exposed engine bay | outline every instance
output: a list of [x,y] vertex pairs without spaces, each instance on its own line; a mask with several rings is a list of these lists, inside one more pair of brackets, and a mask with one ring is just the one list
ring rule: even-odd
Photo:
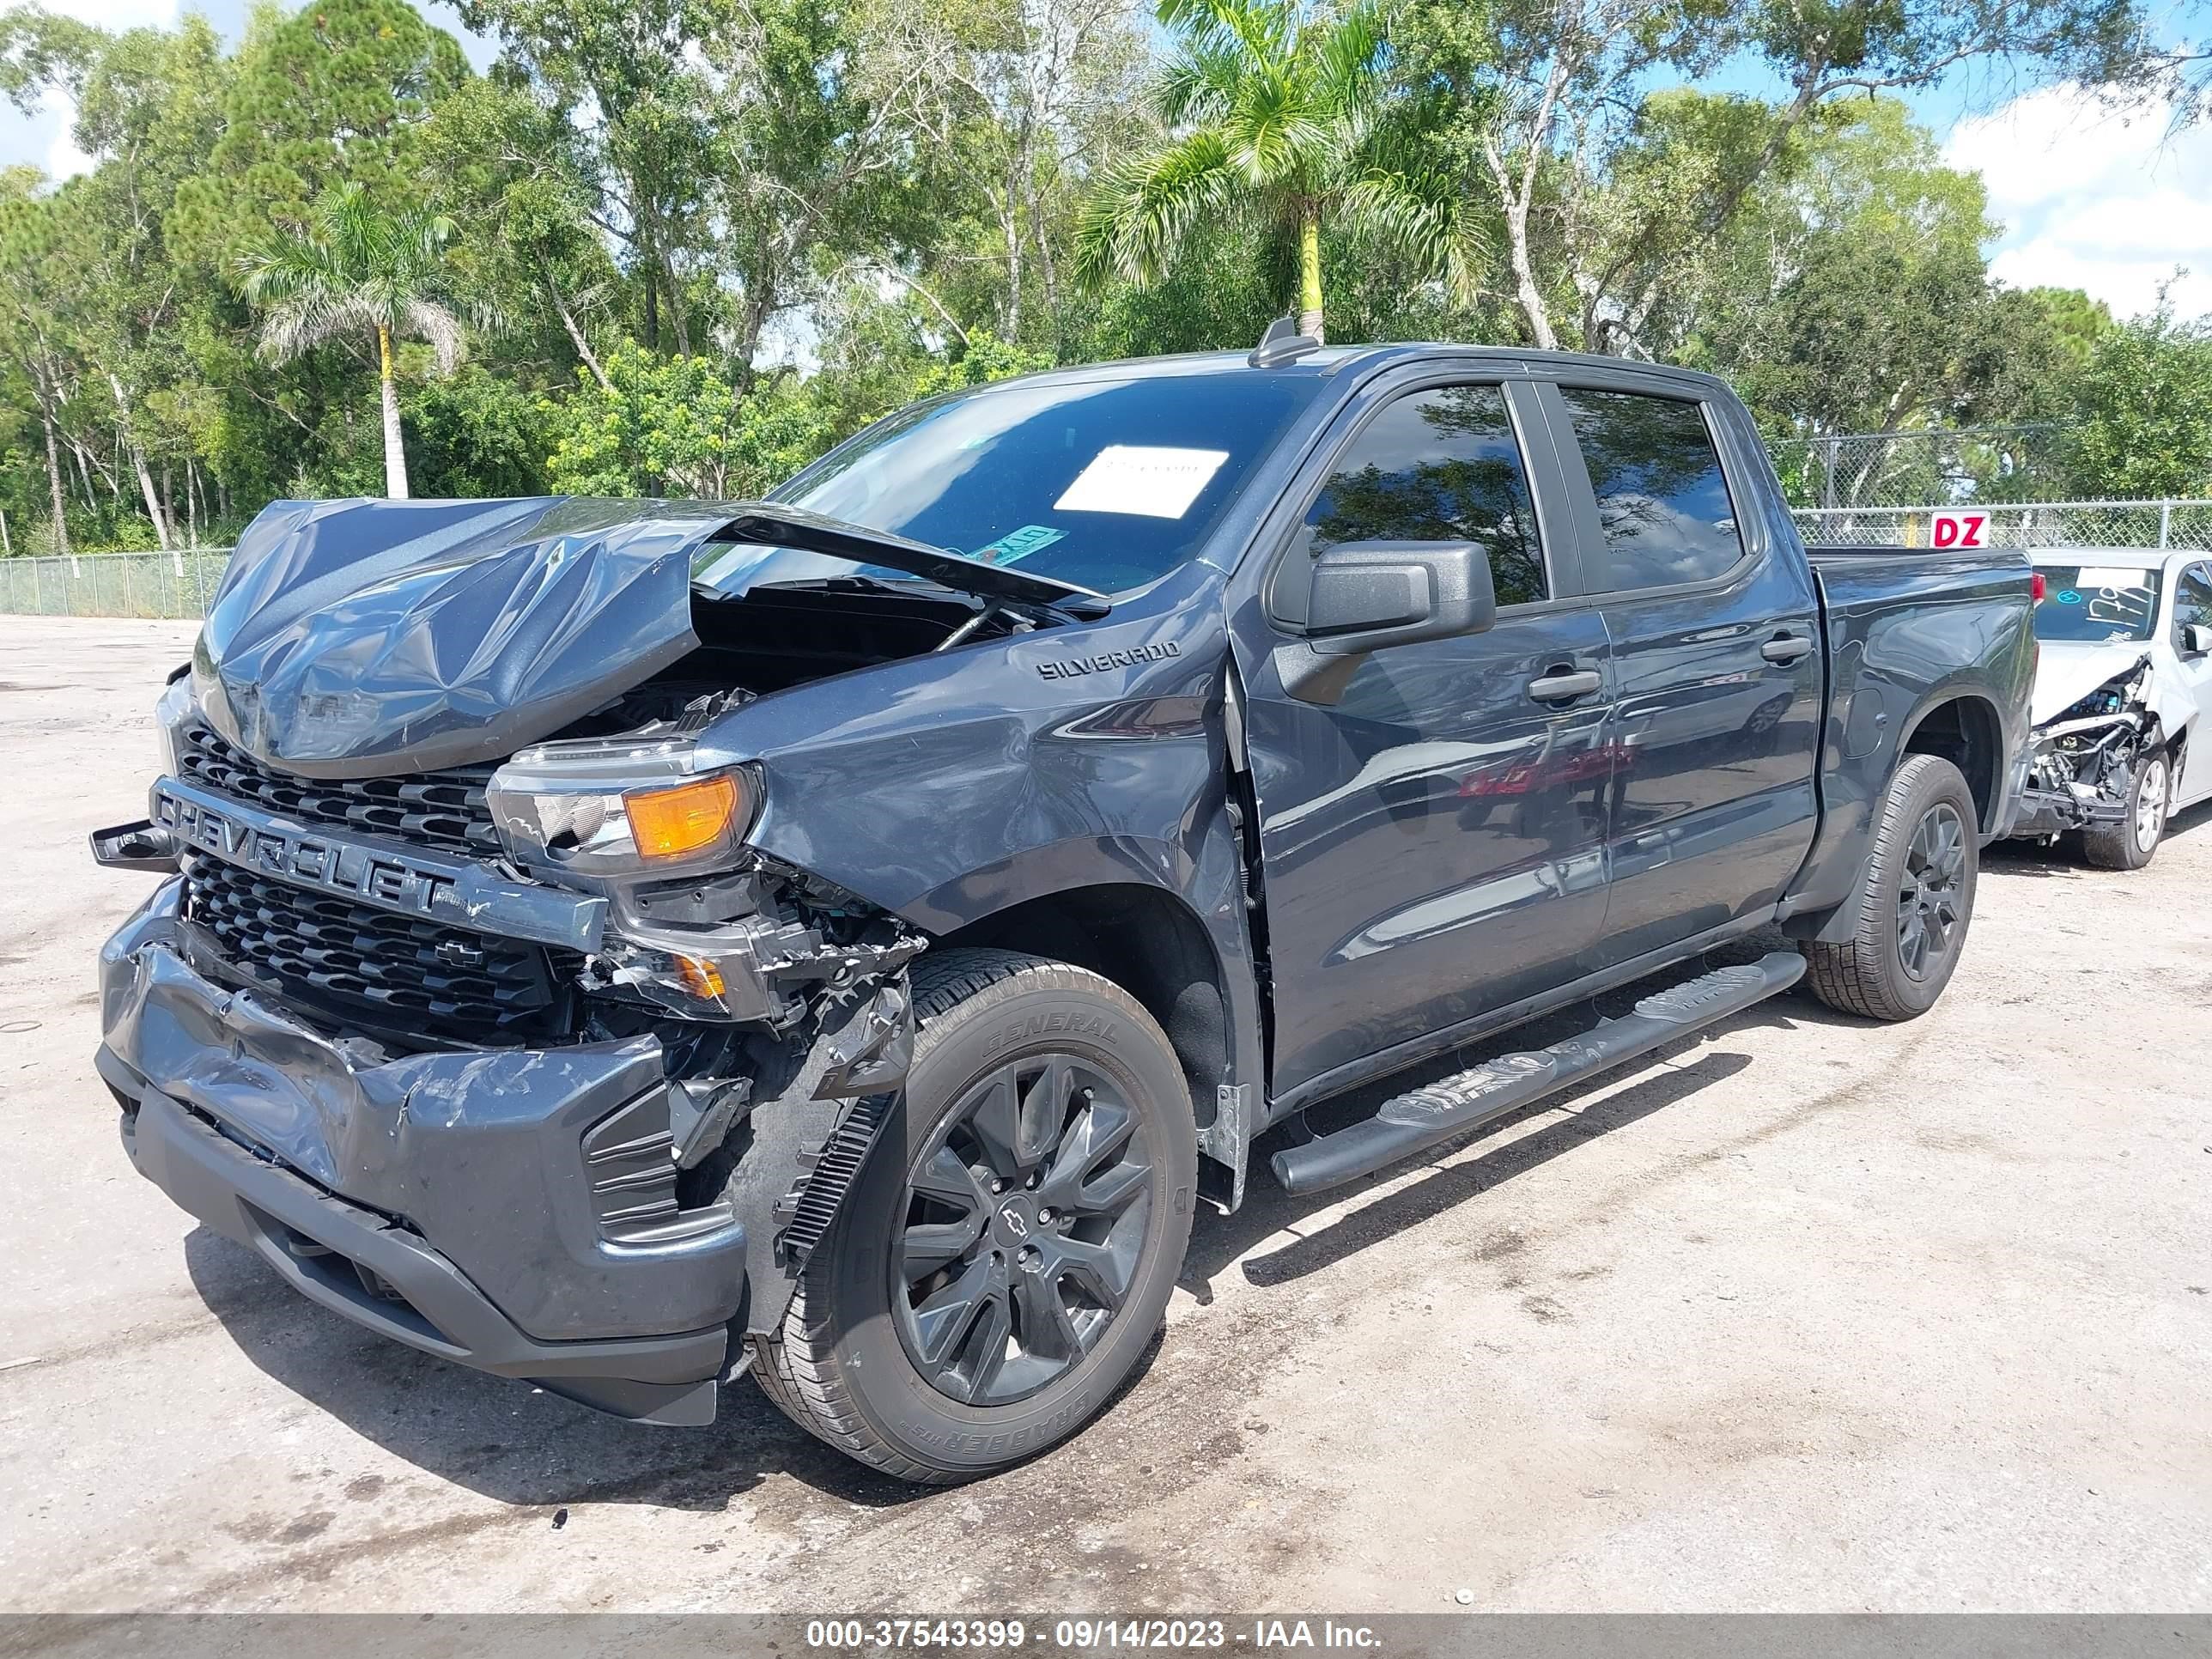
[[2148,698],[2153,659],[2147,653],[2035,728],[2025,804],[2032,816],[2021,832],[2053,834],[2117,822],[2127,815],[2142,763],[2162,748],[2167,738]]

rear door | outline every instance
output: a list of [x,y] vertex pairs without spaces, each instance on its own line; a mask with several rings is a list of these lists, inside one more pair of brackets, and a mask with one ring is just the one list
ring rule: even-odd
[[1811,571],[1794,546],[1778,544],[1754,495],[1749,434],[1732,430],[1726,406],[1703,395],[1704,382],[1608,375],[1601,369],[1571,373],[1543,392],[1573,495],[1578,562],[1607,625],[1614,686],[1607,747],[1614,753],[1607,848],[1608,903],[1592,966],[1608,967],[1723,927],[1776,901],[1803,861],[1818,823],[1815,774],[1823,664]]
[[[1432,1047],[1438,1034],[1572,979],[1601,921],[1607,682],[1605,624],[1552,555],[1558,466],[1527,386],[1498,377],[1442,380],[1435,369],[1365,389],[1353,399],[1258,550],[1270,561],[1257,599],[1234,617],[1262,853],[1275,1021],[1275,1095],[1388,1054]],[[1487,549],[1500,608],[1494,629],[1470,637],[1393,647],[1367,657],[1334,706],[1301,701],[1285,693],[1275,653],[1303,648],[1267,617],[1273,582],[1299,580],[1316,547],[1366,539],[1474,541]]]

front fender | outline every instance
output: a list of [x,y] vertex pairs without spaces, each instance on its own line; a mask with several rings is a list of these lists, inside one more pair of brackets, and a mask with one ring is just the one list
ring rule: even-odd
[[1103,621],[1025,633],[788,689],[729,711],[701,735],[702,764],[750,763],[763,781],[762,813],[747,837],[752,845],[935,933],[1096,872],[1186,893],[1222,791],[1226,757],[1220,713],[1226,637],[1212,592],[1218,573],[1192,566]]

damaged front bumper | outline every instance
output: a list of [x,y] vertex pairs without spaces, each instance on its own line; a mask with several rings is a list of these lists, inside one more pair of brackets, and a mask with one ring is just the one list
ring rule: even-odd
[[2057,787],[2032,783],[2021,792],[2020,813],[2008,833],[2016,838],[2056,836],[2121,822],[2129,815],[2125,801],[2108,799],[2076,784]]
[[2027,779],[2011,835],[2032,837],[2100,829],[2128,819],[2139,769],[2161,743],[2160,726],[2148,700],[2149,658],[2145,657],[2033,728],[2027,758]]
[[102,949],[100,1073],[122,1103],[124,1139],[137,1170],[212,1229],[252,1248],[300,1291],[358,1323],[426,1352],[545,1388],[625,1417],[665,1424],[708,1423],[747,1301],[748,1229],[727,1206],[682,1207],[661,1046],[653,1036],[556,1048],[431,1051],[394,1058],[361,1039],[321,1035],[247,990],[228,989],[195,964],[194,927],[180,915],[181,881],[168,882]]

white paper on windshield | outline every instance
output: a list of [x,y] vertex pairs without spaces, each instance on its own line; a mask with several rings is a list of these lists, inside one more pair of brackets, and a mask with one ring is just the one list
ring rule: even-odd
[[1228,457],[1227,452],[1170,447],[1113,445],[1102,449],[1053,505],[1055,511],[1108,513],[1180,520]]
[[2074,585],[2076,590],[2111,587],[2121,589],[2147,589],[2151,584],[2150,572],[2142,568],[2082,567]]

